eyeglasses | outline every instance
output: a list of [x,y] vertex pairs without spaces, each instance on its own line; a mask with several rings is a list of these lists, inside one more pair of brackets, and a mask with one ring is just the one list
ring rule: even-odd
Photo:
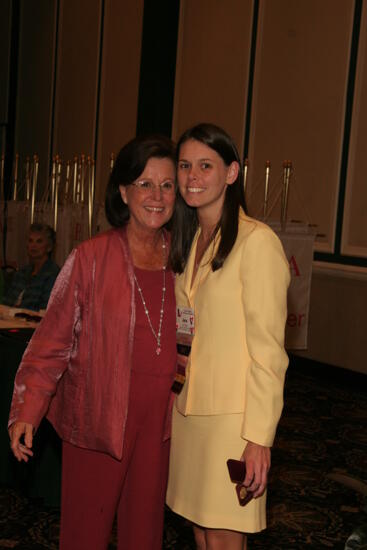
[[138,180],[140,181],[135,181],[130,185],[134,185],[140,193],[148,195],[153,193],[155,189],[160,189],[161,192],[166,195],[175,194],[175,184],[170,181],[165,181],[157,185],[155,185],[152,181],[148,180]]

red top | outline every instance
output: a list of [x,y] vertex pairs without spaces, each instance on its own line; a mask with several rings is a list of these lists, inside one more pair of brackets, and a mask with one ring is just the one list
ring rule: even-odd
[[[136,314],[134,338],[132,364],[132,371],[159,376],[173,376],[176,361],[175,308],[174,283],[172,275],[167,269],[165,280],[166,292],[165,291],[164,311],[161,330],[160,355],[156,354],[157,342],[152,332],[144,309],[139,291],[135,287],[135,298]],[[142,292],[154,331],[158,335],[160,312],[162,302],[163,270],[147,270],[134,267],[135,275]]]

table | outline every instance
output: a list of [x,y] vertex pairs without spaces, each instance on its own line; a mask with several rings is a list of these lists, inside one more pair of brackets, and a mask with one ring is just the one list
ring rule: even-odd
[[0,461],[0,484],[19,488],[31,497],[40,497],[44,499],[44,503],[50,506],[58,506],[60,501],[61,459],[61,442],[53,428],[47,420],[43,420],[34,439],[34,449],[35,456],[27,463],[18,463],[10,451],[7,424],[12,395],[14,378],[20,361],[33,332],[33,328],[13,328],[11,329],[0,329]]
[[[17,308],[4,305],[0,303],[0,329],[28,329],[35,329],[39,323],[39,319],[44,316],[44,312],[37,312],[30,310],[22,308]],[[33,316],[37,316],[38,320],[34,321],[30,320],[26,320],[25,318],[14,316],[17,314],[21,314],[24,313]]]

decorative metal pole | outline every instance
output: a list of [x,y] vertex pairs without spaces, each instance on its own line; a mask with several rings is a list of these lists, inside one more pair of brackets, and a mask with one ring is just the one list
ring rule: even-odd
[[31,208],[31,225],[34,221],[34,216],[35,204],[36,192],[37,188],[38,172],[39,160],[37,155],[34,155],[33,160],[33,166],[32,183],[32,187]]
[[265,220],[267,213],[268,199],[269,183],[270,167],[271,165],[269,160],[267,160],[265,164],[265,186],[264,195],[263,216]]
[[18,152],[15,156],[14,171],[14,175],[13,194],[13,200],[16,200],[17,198],[18,177],[18,168],[19,160],[19,156]]

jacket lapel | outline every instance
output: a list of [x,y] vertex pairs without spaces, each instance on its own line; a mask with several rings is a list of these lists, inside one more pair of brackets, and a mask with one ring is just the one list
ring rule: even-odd
[[205,252],[196,273],[194,281],[192,281],[198,239],[200,234],[200,228],[199,228],[194,238],[191,249],[185,273],[184,287],[190,306],[194,307],[196,293],[209,274],[212,270],[211,264],[212,260],[216,253],[220,239],[220,230]]

